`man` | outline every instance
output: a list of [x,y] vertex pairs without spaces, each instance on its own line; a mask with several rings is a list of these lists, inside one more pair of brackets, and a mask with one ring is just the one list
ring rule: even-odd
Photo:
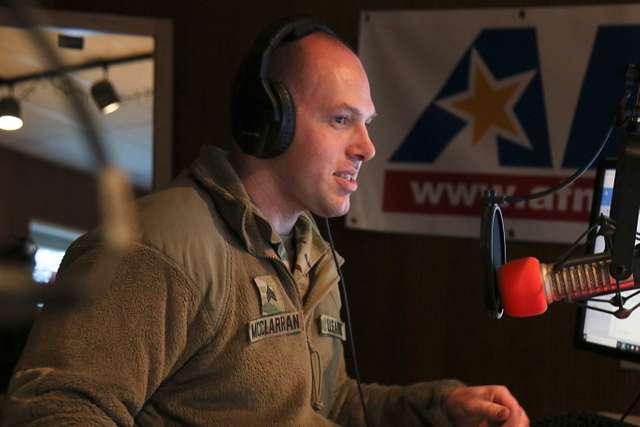
[[[143,425],[264,425],[301,426],[364,425],[365,421],[355,382],[346,375],[343,357],[344,326],[340,318],[340,295],[337,288],[337,271],[328,245],[321,237],[308,211],[325,218],[346,214],[361,166],[376,153],[366,128],[376,114],[366,74],[358,58],[341,41],[320,30],[279,46],[270,65],[270,77],[286,86],[296,110],[291,146],[272,158],[258,158],[234,147],[229,157],[214,147],[205,147],[199,160],[167,189],[139,201],[141,237],[133,243],[111,281],[99,287],[101,293],[76,311],[60,312],[45,310],[33,330],[11,384],[5,411],[5,425]],[[512,427],[528,425],[526,414],[504,386],[466,387],[457,381],[446,380],[403,387],[363,385],[369,425],[440,425],[479,426],[496,421]],[[71,247],[61,269],[59,286],[86,274],[102,251],[98,238],[89,234]]]

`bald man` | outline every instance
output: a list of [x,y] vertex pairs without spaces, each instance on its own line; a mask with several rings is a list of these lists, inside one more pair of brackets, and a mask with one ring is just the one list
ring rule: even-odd
[[[44,310],[34,327],[24,353],[11,382],[5,407],[4,425],[255,426],[298,426],[365,425],[365,420],[355,382],[346,375],[343,356],[344,324],[341,320],[337,270],[330,251],[309,212],[326,218],[346,214],[361,166],[376,154],[366,127],[376,115],[365,70],[356,56],[335,37],[320,30],[282,44],[275,52],[269,75],[286,85],[295,106],[295,125],[291,144],[283,153],[271,158],[260,158],[234,147],[230,154],[206,145],[199,159],[168,188],[137,202],[142,232],[109,282],[99,284],[100,294],[74,311]],[[370,425],[438,425],[481,426],[493,421],[519,427],[529,423],[523,410],[503,386],[466,387],[453,379],[400,387],[364,385]],[[63,263],[56,286],[82,279],[103,250],[97,234],[89,233],[71,247]]]
[[[285,153],[273,159],[264,160],[245,155],[237,148],[233,151],[232,163],[239,174],[247,191],[280,235],[287,235],[303,212],[309,211],[323,218],[345,215],[350,207],[350,195],[357,190],[357,175],[363,164],[375,155],[375,148],[368,134],[367,127],[376,115],[367,76],[358,57],[336,37],[320,32],[316,32],[296,42],[279,48],[270,73],[274,80],[283,82],[291,92],[296,109],[296,125],[293,143]],[[528,425],[528,418],[516,400],[504,386],[482,386],[478,387],[457,387],[443,393],[446,414],[455,425],[479,426],[490,420],[514,426]],[[452,384],[443,382],[442,391]],[[433,382],[434,390],[439,389],[439,384]],[[425,399],[424,408],[428,409],[429,404]]]

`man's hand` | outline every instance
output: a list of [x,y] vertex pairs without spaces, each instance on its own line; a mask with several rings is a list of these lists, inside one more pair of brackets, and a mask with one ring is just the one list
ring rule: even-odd
[[492,426],[517,427],[529,427],[529,420],[524,410],[505,386],[490,386],[460,387],[450,390],[444,400],[445,409],[452,423],[457,427],[485,427]]

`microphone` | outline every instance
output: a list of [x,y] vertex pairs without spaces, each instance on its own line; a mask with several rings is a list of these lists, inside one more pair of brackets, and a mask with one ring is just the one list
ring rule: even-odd
[[[598,254],[575,259],[566,263],[561,268],[554,268],[554,265],[541,263],[537,258],[530,257],[513,260],[501,266],[498,271],[498,285],[505,312],[509,317],[527,317],[539,315],[545,312],[549,304],[563,300],[572,301],[617,291],[616,280],[610,274],[611,256],[604,254]],[[638,285],[633,275],[620,282],[620,289],[629,289]]]

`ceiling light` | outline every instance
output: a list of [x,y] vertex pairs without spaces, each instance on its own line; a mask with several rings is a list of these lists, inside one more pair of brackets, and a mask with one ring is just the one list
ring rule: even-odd
[[20,129],[23,125],[23,121],[21,117],[19,101],[12,96],[8,96],[0,99],[0,129],[8,131],[12,131]]
[[112,85],[106,78],[93,84],[91,91],[92,96],[97,106],[103,114],[109,114],[117,110],[120,106],[120,100]]

